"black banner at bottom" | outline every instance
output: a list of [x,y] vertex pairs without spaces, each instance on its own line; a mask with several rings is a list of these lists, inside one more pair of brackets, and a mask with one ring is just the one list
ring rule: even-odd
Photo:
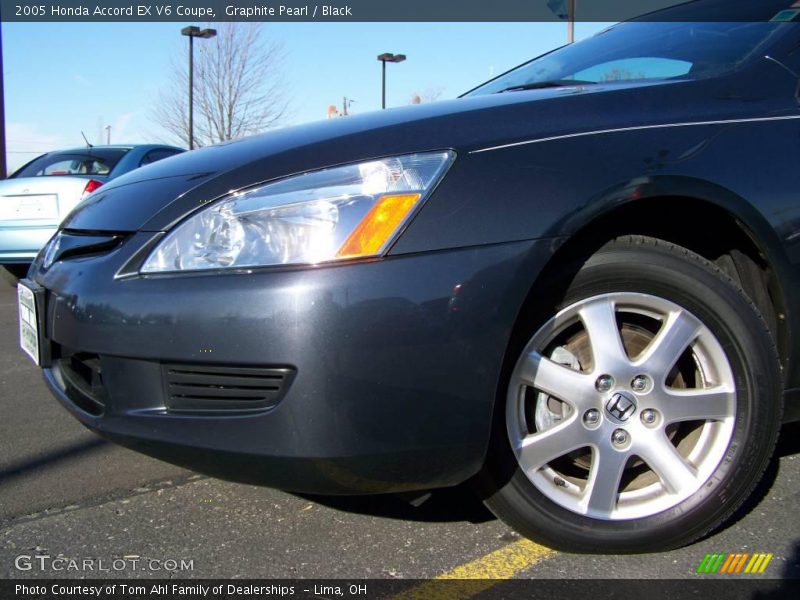
[[0,580],[0,598],[35,600],[145,599],[172,600],[201,600],[213,598],[228,598],[246,600],[273,598],[311,599],[316,598],[340,598],[416,600],[458,600],[467,598],[540,599],[570,600],[574,599],[609,600],[668,598],[673,599],[688,598],[706,600],[721,598],[728,600],[769,600],[787,598],[800,598],[800,580],[721,578],[710,579],[672,580],[592,580],[550,579],[488,580],[482,579],[460,580],[288,580],[151,580],[73,579],[51,580]]

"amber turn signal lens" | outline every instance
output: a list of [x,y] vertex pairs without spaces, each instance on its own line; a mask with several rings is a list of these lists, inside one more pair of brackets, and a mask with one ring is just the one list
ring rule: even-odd
[[387,195],[380,198],[344,242],[337,252],[337,258],[351,258],[377,255],[394,234],[421,197],[421,194],[405,194],[403,195]]

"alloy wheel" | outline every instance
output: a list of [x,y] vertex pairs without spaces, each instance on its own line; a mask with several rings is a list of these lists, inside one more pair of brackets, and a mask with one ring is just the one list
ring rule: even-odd
[[567,510],[596,519],[617,520],[644,518],[672,508],[696,492],[714,473],[732,440],[736,410],[736,388],[731,364],[716,336],[691,312],[666,299],[639,293],[613,293],[589,297],[568,306],[537,330],[525,348],[511,376],[505,421],[512,451],[522,471],[540,492]]

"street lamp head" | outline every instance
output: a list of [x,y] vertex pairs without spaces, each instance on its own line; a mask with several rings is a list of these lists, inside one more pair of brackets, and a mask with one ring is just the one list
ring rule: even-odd
[[385,63],[386,62],[398,63],[406,60],[406,55],[402,54],[384,53],[378,55],[377,60]]
[[208,39],[216,36],[217,31],[215,29],[207,28],[202,30],[196,26],[188,26],[181,29],[181,34],[185,36],[191,37],[195,37]]

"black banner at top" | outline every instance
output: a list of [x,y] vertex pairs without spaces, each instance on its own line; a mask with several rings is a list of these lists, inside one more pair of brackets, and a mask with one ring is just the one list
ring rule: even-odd
[[0,0],[0,20],[7,22],[120,22],[195,21],[204,22],[227,21],[298,22],[548,22],[568,20],[594,22],[614,22],[636,18],[648,21],[800,21],[800,0],[369,0],[326,0],[324,4],[307,0]]

